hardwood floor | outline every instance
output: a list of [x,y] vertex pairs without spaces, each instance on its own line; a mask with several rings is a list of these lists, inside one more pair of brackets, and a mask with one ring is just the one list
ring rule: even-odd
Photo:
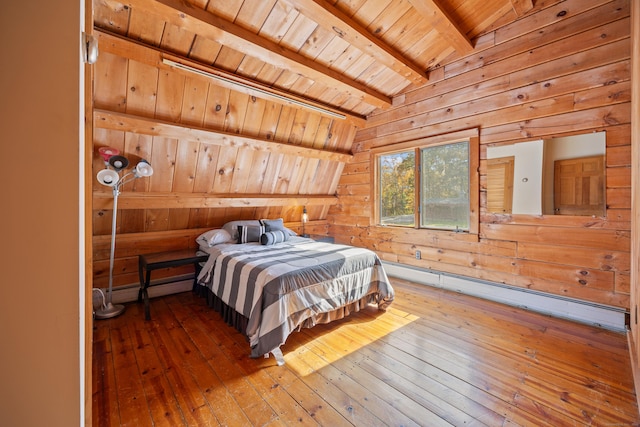
[[199,297],[186,293],[151,299],[152,321],[145,321],[141,304],[131,303],[121,317],[96,322],[94,331],[93,426],[245,426],[313,425],[478,426],[633,426],[639,420],[625,335],[520,310],[516,308],[393,279],[397,299],[385,314],[373,307],[340,321],[291,334],[283,348],[286,364],[278,367],[273,359],[249,359],[248,343]]

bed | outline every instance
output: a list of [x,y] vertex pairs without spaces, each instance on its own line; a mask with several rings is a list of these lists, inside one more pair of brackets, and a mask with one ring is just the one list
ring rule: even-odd
[[282,224],[282,220],[231,221],[220,230],[211,230],[208,235],[197,239],[201,251],[210,255],[198,275],[196,288],[199,294],[206,297],[209,306],[220,312],[226,322],[247,336],[252,357],[274,355],[278,364],[285,363],[280,349],[291,332],[340,319],[371,304],[376,304],[380,310],[385,310],[393,302],[394,292],[380,261],[375,253],[367,249],[344,245],[316,241],[295,235]]

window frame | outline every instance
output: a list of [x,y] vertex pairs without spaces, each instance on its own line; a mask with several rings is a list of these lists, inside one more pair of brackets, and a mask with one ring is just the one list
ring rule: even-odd
[[[434,232],[465,234],[472,235],[477,237],[479,233],[479,196],[480,192],[479,183],[479,129],[470,129],[447,134],[427,137],[373,148],[371,150],[370,166],[372,187],[371,203],[372,209],[372,226],[385,227],[396,227],[400,229],[413,229]],[[420,166],[420,149],[463,142],[468,140],[469,158],[469,229],[456,231],[436,228],[420,228],[420,219],[419,208],[421,197],[421,184],[419,167],[414,168],[416,186],[415,190],[416,200],[414,208],[414,227],[387,225],[380,224],[380,197],[379,172],[378,168],[380,156],[406,151],[414,150],[416,154],[416,166]]]

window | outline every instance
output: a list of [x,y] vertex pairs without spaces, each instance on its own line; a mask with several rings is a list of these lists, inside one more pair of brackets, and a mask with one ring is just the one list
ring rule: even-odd
[[383,155],[379,156],[379,172],[380,180],[379,185],[381,197],[379,198],[380,206],[380,223],[384,225],[393,225],[414,226],[415,222],[414,209],[415,211],[415,154],[412,150],[402,152]]
[[420,149],[421,155],[420,178],[420,227],[430,228],[464,230],[469,231],[469,145],[468,141]]
[[393,152],[387,147],[374,150],[375,201],[376,209],[374,216],[378,225],[470,232],[477,235],[478,225],[478,147],[478,137],[474,135],[463,139],[457,138],[452,142],[441,137],[436,141],[428,139],[399,144]]

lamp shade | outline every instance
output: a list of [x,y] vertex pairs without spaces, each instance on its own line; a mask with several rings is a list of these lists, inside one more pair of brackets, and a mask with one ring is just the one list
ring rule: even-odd
[[103,159],[106,164],[112,156],[120,154],[119,150],[111,147],[102,147],[98,150],[100,155]]
[[111,187],[115,186],[119,180],[119,175],[116,171],[109,169],[104,169],[98,172],[97,177],[98,181],[103,185]]
[[145,160],[142,160],[136,165],[135,170],[135,176],[138,177],[148,177],[152,175],[153,175],[153,169],[149,163]]
[[127,167],[129,163],[128,159],[122,156],[118,155],[114,155],[109,158],[109,159],[108,163],[117,171],[119,171]]

